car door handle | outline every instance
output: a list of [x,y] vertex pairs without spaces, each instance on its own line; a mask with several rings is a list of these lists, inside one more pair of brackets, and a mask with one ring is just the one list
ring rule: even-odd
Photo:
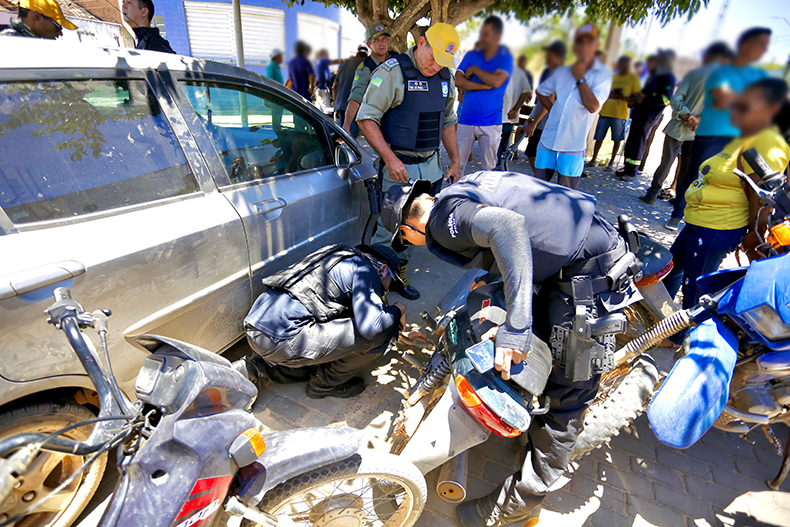
[[281,210],[288,204],[283,198],[275,198],[266,200],[253,204],[253,209],[256,215],[263,216],[267,219],[273,219],[277,217],[281,214]]
[[78,276],[86,272],[86,267],[78,261],[67,260],[10,274],[0,277],[0,300],[23,294],[64,280]]

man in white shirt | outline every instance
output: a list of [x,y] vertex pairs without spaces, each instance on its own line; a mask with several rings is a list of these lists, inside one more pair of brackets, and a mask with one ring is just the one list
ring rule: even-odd
[[594,56],[599,44],[597,25],[585,24],[575,31],[573,50],[578,60],[571,66],[558,68],[537,90],[537,98],[544,108],[536,120],[540,119],[546,111],[550,112],[537,152],[535,164],[535,176],[547,181],[552,181],[555,171],[559,173],[559,183],[570,188],[577,188],[583,171],[587,137],[595,116],[609,96],[612,85],[612,73]]
[[514,67],[511,77],[505,92],[502,115],[502,133],[497,155],[497,168],[501,168],[505,150],[510,146],[510,141],[513,129],[519,123],[519,113],[524,104],[528,102],[532,96],[532,87],[525,70],[520,67]]

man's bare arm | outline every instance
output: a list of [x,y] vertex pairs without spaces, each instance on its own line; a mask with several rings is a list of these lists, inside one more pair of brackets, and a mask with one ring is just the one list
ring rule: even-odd
[[463,89],[467,91],[472,91],[487,90],[492,88],[487,85],[469,80],[461,71],[456,71],[455,78],[456,83],[456,87]]
[[360,107],[360,103],[353,100],[349,100],[346,107],[344,122],[343,127],[346,131],[350,133],[351,125],[355,121],[358,111]]
[[408,182],[408,176],[404,164],[392,151],[384,138],[378,123],[371,119],[365,119],[358,121],[359,127],[370,146],[380,155],[381,159],[386,165],[392,178],[397,181],[404,182]]
[[720,86],[711,90],[711,94],[713,97],[714,104],[714,108],[721,109],[728,108],[733,101],[735,97],[734,93],[726,86]]
[[[537,98],[546,113],[551,110],[556,96],[555,94],[544,95],[539,92],[537,94]],[[536,121],[540,120],[545,113],[543,113],[540,117],[535,119]]]
[[[493,72],[488,72],[481,69],[479,67],[473,66],[473,74],[480,78],[484,84],[493,88],[498,88],[508,80],[509,76],[507,72],[500,70]],[[471,77],[471,72],[467,72]]]
[[457,132],[456,125],[446,126],[442,131],[441,138],[450,160],[450,164],[448,171],[445,175],[445,180],[451,183],[455,183],[460,177],[460,159],[458,151],[457,138]]
[[598,100],[595,96],[590,87],[588,83],[578,84],[579,91],[583,105],[590,113],[594,113],[598,111],[600,104]]
[[509,110],[508,115],[509,119],[513,119],[519,115],[520,110],[526,102],[528,100],[531,98],[532,92],[523,92],[513,107]]

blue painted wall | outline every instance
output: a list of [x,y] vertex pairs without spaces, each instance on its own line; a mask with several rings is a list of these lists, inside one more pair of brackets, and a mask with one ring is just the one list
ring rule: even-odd
[[[297,13],[303,13],[324,18],[340,24],[341,18],[341,9],[335,6],[326,7],[323,3],[307,1],[304,5],[295,5],[291,8],[279,0],[241,0],[242,5],[248,5],[285,10],[285,43],[286,63],[292,57],[295,44],[299,38],[298,32]],[[168,40],[173,48],[177,53],[189,56],[191,52],[189,42],[186,17],[183,0],[155,0],[155,16],[163,16]],[[264,74],[265,66],[249,65],[247,69]],[[201,0],[220,3],[231,3],[230,0]],[[339,32],[338,50],[342,42],[342,26]],[[284,74],[287,78],[287,68],[283,65]]]

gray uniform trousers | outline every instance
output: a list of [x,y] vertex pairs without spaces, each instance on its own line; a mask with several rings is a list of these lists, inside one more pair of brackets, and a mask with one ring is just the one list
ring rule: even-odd
[[292,338],[283,340],[274,339],[252,326],[246,328],[247,338],[251,348],[271,366],[268,372],[272,380],[279,383],[308,381],[316,388],[330,388],[341,385],[351,379],[358,371],[377,359],[386,349],[394,332],[385,332],[372,339],[367,339],[359,333],[352,318],[341,318],[322,323],[311,322]]
[[[437,187],[443,176],[442,170],[439,158],[439,150],[434,155],[426,159],[426,161],[418,164],[404,164],[408,175],[409,179],[414,180],[422,179],[430,181]],[[375,233],[372,238],[372,244],[383,244],[389,246],[391,242],[393,233],[390,233],[383,225],[379,217]],[[382,191],[385,192],[393,185],[409,185],[409,183],[398,182],[392,179],[386,166],[382,166],[380,172],[383,178],[382,187]],[[408,247],[406,250],[398,254],[399,258],[404,261],[409,261],[413,252],[413,247]],[[378,163],[383,163],[379,158]]]

